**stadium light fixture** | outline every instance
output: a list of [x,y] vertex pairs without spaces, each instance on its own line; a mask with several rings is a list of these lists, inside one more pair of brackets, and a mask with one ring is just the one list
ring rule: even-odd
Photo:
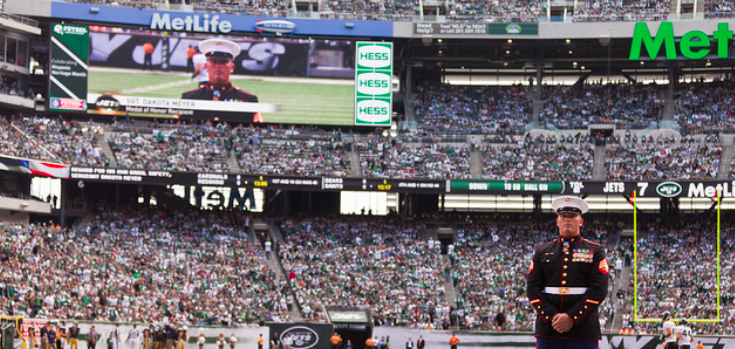
[[571,40],[570,39],[566,39],[566,43],[569,44],[571,43]]
[[506,54],[510,54],[510,50],[506,50]]
[[570,55],[574,53],[572,52],[574,51],[570,50],[568,52]]
[[508,39],[507,41],[508,43],[512,43],[514,41],[512,39]]
[[442,43],[444,41],[440,38],[438,38],[437,41],[438,43]]

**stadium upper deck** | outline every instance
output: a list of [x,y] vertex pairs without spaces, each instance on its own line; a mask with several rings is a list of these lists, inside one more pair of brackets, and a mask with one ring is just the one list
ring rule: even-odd
[[576,22],[643,21],[659,21],[680,18],[680,14],[690,14],[697,12],[700,18],[729,18],[733,12],[733,5],[726,1],[710,0],[700,3],[697,9],[693,9],[691,4],[684,6],[679,14],[671,1],[637,1],[591,0],[575,2],[576,8],[570,3],[565,10],[549,9],[546,1],[531,0],[519,1],[502,0],[490,3],[469,1],[459,1],[446,4],[432,1],[414,1],[400,0],[375,3],[357,3],[352,1],[336,0],[325,2],[296,4],[294,9],[290,1],[259,1],[245,0],[241,1],[219,0],[169,2],[155,0],[95,1],[89,0],[84,3],[159,10],[176,9],[184,9],[202,12],[274,17],[315,18],[341,20],[420,21],[435,19],[452,22],[531,23],[562,20]]

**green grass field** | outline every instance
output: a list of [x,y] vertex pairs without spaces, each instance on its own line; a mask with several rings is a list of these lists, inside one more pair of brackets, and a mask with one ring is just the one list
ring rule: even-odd
[[[311,82],[307,79],[294,79],[294,82],[269,81],[242,79],[232,76],[233,85],[258,96],[260,102],[278,105],[278,112],[263,115],[266,122],[271,123],[300,124],[354,125],[354,85],[335,84]],[[90,93],[111,93],[124,95],[167,98],[180,98],[183,92],[197,87],[196,82],[184,76],[157,74],[153,73],[149,74],[114,72],[90,71],[88,83]]]

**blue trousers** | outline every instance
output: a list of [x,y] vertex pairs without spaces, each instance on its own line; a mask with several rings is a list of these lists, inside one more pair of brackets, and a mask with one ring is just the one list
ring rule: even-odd
[[536,337],[536,349],[599,349],[599,341],[582,341],[567,339],[561,339],[541,337]]

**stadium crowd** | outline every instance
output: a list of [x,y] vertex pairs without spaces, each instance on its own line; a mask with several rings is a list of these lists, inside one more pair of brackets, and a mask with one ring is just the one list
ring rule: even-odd
[[238,159],[241,170],[247,173],[308,176],[319,176],[324,175],[345,177],[349,176],[351,172],[349,156],[344,147],[348,146],[348,142],[337,142],[333,139],[327,140],[313,139],[303,140],[299,139],[289,140],[274,140],[270,139],[256,144],[245,144],[240,140],[241,147],[238,147]]
[[10,117],[0,116],[0,154],[2,155],[27,158],[43,160],[52,160],[56,158],[46,150],[42,148],[36,143],[35,139],[22,131],[16,126],[12,124],[16,117],[12,114]]
[[[653,136],[627,130],[624,136],[620,134],[603,138],[577,133],[531,136],[491,134],[484,137],[484,143],[461,134],[451,139],[432,133],[400,132],[394,137],[385,137],[380,130],[366,135],[354,135],[350,132],[317,130],[306,127],[282,128],[274,125],[264,128],[238,126],[233,128],[225,124],[161,124],[125,126],[43,117],[22,117],[11,116],[0,118],[0,143],[4,145],[0,154],[86,166],[109,167],[113,165],[97,141],[107,135],[110,148],[120,168],[308,176],[354,176],[350,152],[355,151],[360,159],[360,175],[367,177],[445,179],[467,179],[472,177],[472,148],[480,152],[483,178],[494,180],[575,180],[591,178],[594,161],[594,145],[608,144],[604,161],[606,179],[613,180],[659,179],[702,179],[717,177],[724,144],[718,134],[674,136]],[[728,159],[726,173],[735,177],[735,160]]]
[[55,158],[64,163],[86,166],[109,166],[109,159],[103,154],[97,138],[104,133],[104,126],[93,123],[82,123],[75,120],[67,121],[60,117],[56,118],[36,117],[25,117],[15,123],[28,134],[33,136],[37,145],[51,152]]
[[646,85],[627,83],[587,83],[580,86],[544,86],[543,91],[544,109],[540,112],[539,120],[560,129],[586,129],[589,124],[604,123],[613,123],[620,128],[645,128],[656,122],[660,121],[664,107],[663,100],[659,95],[663,87],[655,84]]
[[581,180],[591,178],[594,160],[594,148],[590,143],[577,145],[569,144],[546,144],[538,139],[534,142],[525,142],[518,145],[487,145],[481,148],[483,172],[483,178],[493,180],[545,180],[549,181],[566,180]]
[[230,167],[227,161],[228,138],[220,131],[192,126],[178,126],[180,127],[153,130],[149,135],[136,131],[112,133],[108,139],[109,145],[115,156],[119,167],[133,169],[151,169],[189,171],[220,172],[230,172]]
[[424,236],[426,229],[422,224],[392,217],[382,218],[355,217],[345,219],[325,217],[303,218],[288,218],[279,223],[285,241],[280,248],[280,258],[305,317],[311,321],[326,321],[323,307],[337,305],[348,307],[370,307],[375,324],[389,326],[404,326],[416,328],[440,328],[447,324],[449,311],[444,298],[444,286],[446,262],[441,258],[439,244],[429,243]]
[[30,225],[4,223],[0,226],[3,268],[0,272],[0,294],[9,314],[41,318],[154,323],[165,321],[189,325],[234,325],[257,324],[263,321],[287,321],[290,315],[284,295],[286,280],[278,280],[265,263],[262,250],[246,238],[248,217],[237,213],[210,212],[179,208],[175,210],[115,209],[98,206],[98,212],[92,221],[77,229],[63,229],[52,224]]
[[[675,223],[648,224],[641,227],[637,249],[638,257],[638,318],[659,318],[664,311],[669,311],[674,319],[686,318],[690,320],[717,319],[717,287],[718,261],[717,250],[718,246],[716,225],[711,223],[715,217],[700,217],[681,219]],[[721,232],[720,249],[720,290],[721,322],[705,322],[692,325],[695,334],[732,334],[735,323],[735,284],[731,278],[734,264],[731,257],[734,251],[731,244],[733,229],[728,227]],[[628,288],[625,308],[630,323],[622,325],[633,327],[634,302],[633,277]],[[640,330],[649,333],[660,333],[660,325],[653,323],[636,323]],[[628,244],[626,253],[633,255],[632,244]]]
[[382,139],[382,137],[369,137],[356,139],[356,148],[360,157],[363,177],[412,178],[445,179],[454,178],[471,178],[470,154],[465,144],[459,145],[449,144],[445,145],[433,143],[398,143],[394,144],[388,139]]
[[667,0],[648,2],[650,1],[634,1],[631,3],[625,3],[615,0],[587,0],[585,8],[581,11],[574,13],[573,21],[578,22],[599,22],[622,21],[664,21],[668,19],[670,12],[671,1]]
[[[44,318],[155,323],[165,321],[189,325],[250,325],[268,321],[288,321],[294,308],[287,297],[292,292],[307,321],[325,322],[324,306],[335,305],[370,309],[376,325],[443,330],[455,326],[472,330],[524,332],[531,331],[535,317],[525,296],[525,273],[535,246],[555,238],[558,230],[553,223],[498,223],[510,217],[477,217],[455,220],[456,238],[449,246],[427,238],[427,227],[417,218],[356,216],[334,217],[289,217],[275,220],[283,240],[275,242],[275,251],[287,276],[280,278],[266,263],[265,250],[248,238],[250,216],[244,213],[200,211],[188,209],[115,209],[99,204],[95,217],[73,230],[50,224],[0,223],[0,296],[8,314]],[[638,317],[655,319],[666,309],[676,318],[700,319],[716,317],[716,228],[704,217],[693,217],[677,223],[645,223],[639,228],[638,259]],[[607,301],[600,308],[600,322],[608,329],[616,311],[624,314],[624,328],[636,326],[635,333],[659,333],[658,324],[633,323],[633,280],[617,295],[612,293],[624,264],[631,267],[632,241],[617,238],[623,224],[592,216],[586,218],[583,236],[606,247],[611,268]],[[735,284],[728,275],[733,274],[731,227],[722,232],[720,261],[722,322],[693,324],[694,334],[731,334],[735,324]],[[456,298],[449,304],[445,298],[447,282],[454,287]],[[443,248],[449,259],[441,257]]]
[[494,87],[460,86],[445,84],[438,84],[426,85],[420,84],[415,87],[417,98],[413,101],[415,113],[420,129],[435,131],[450,130],[466,132],[471,134],[500,135],[522,134],[525,130],[526,122],[530,121],[533,109],[532,102],[528,95],[527,87],[520,85],[515,85],[511,87]]
[[704,7],[705,5],[705,18],[732,18],[734,12],[735,7],[733,3],[729,1],[725,0],[705,0]]
[[645,144],[625,144],[608,146],[605,164],[607,180],[676,179],[711,179],[717,176],[723,146],[717,143],[692,144],[660,143],[649,142]]
[[680,83],[676,85],[675,94],[675,106],[674,117],[681,130],[682,134],[715,133],[719,132],[730,133],[735,133],[735,117],[732,105],[735,95],[732,91],[734,85],[730,79],[721,80],[717,79],[711,82],[700,82]]
[[512,23],[533,23],[538,22],[541,11],[541,5],[538,0],[524,0],[520,1],[502,0],[493,2],[474,2],[470,1],[453,3],[449,9],[443,12],[446,14],[446,19],[456,21],[478,21],[483,22]]

